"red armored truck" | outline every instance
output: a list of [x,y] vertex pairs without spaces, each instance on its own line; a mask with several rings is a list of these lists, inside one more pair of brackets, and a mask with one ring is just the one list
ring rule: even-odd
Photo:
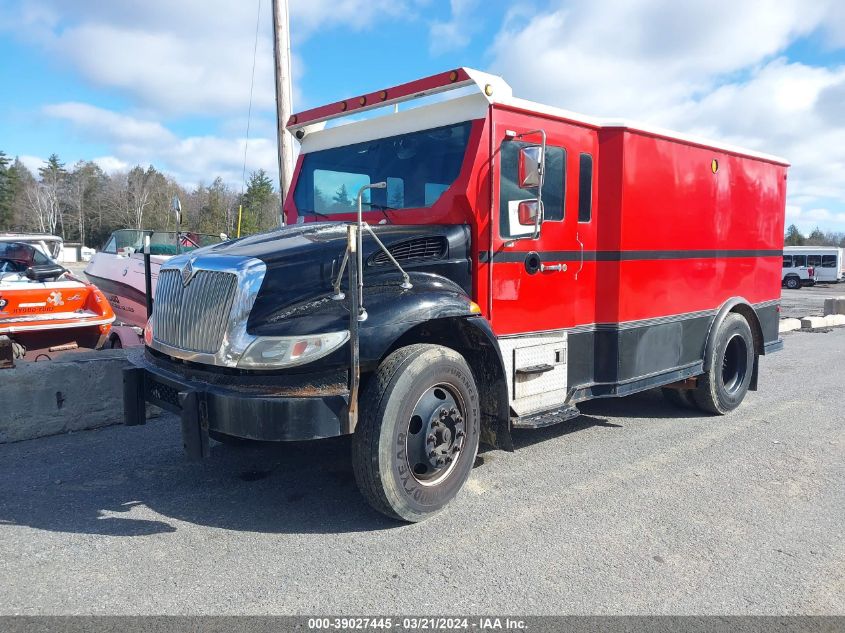
[[209,437],[225,442],[241,439],[294,440],[353,434],[353,464],[361,492],[377,510],[406,521],[419,521],[444,507],[468,478],[480,440],[508,449],[512,428],[537,428],[578,416],[578,402],[662,387],[670,402],[716,415],[732,411],[757,384],[761,357],[782,347],[778,332],[787,161],[776,157],[632,123],[593,118],[515,98],[502,78],[462,68],[295,114],[287,125],[301,145],[282,229],[202,249],[170,260],[160,271],[143,366],[126,371],[126,423],[142,423],[145,399],[180,414],[188,454],[207,455]]

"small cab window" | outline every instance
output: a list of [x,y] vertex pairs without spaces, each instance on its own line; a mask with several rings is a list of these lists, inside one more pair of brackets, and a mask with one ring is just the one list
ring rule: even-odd
[[[533,143],[511,140],[502,142],[500,177],[500,232],[503,238],[526,234],[525,227],[512,225],[512,206],[523,200],[536,198],[537,188],[521,189],[518,180],[519,149]],[[564,216],[566,149],[559,147],[547,145],[546,149],[545,170],[542,192],[542,199],[544,211],[544,221],[562,221]]]
[[[359,189],[363,186],[370,184],[370,179],[368,175],[359,173],[337,171],[322,169],[315,169],[313,173],[314,193],[314,211],[321,214],[334,213],[350,213],[357,210],[357,196]],[[369,189],[362,198],[364,202],[369,202]]]
[[584,223],[591,222],[593,181],[593,159],[592,155],[585,153],[581,153],[579,160],[579,187],[578,210],[578,221]]
[[792,256],[790,255],[784,255],[783,258],[783,267],[786,268],[792,267],[793,263],[792,262]]
[[822,255],[821,267],[826,268],[836,268],[836,259],[837,259],[835,255]]
[[817,267],[821,266],[821,255],[807,255],[807,265]]
[[793,255],[793,267],[807,267],[807,255]]
[[116,238],[112,235],[103,248],[103,253],[109,253],[116,254]]

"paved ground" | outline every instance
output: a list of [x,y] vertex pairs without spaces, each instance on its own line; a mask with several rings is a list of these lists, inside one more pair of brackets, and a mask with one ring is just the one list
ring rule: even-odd
[[516,453],[485,452],[465,490],[449,510],[424,524],[400,527],[368,509],[354,487],[345,441],[233,450],[216,444],[210,461],[199,466],[183,462],[176,421],[168,415],[139,428],[116,427],[0,447],[0,613],[377,613],[418,612],[742,614],[845,614],[845,416],[841,407],[845,373],[845,328],[830,333],[788,333],[785,352],[764,359],[760,391],[750,395],[739,411],[720,419],[675,410],[653,394],[587,404],[582,417],[562,427],[519,433]]
[[781,303],[781,317],[802,318],[808,316],[822,316],[825,298],[845,296],[845,282],[836,284],[820,284],[795,290],[783,289]]

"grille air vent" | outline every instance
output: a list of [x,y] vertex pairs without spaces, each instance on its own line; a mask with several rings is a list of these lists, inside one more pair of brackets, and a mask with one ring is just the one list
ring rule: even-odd
[[[388,249],[393,257],[399,262],[441,259],[446,256],[447,242],[443,236],[432,237],[418,238],[391,245]],[[382,265],[389,264],[390,260],[384,252],[380,250],[374,254],[370,260],[371,265]]]

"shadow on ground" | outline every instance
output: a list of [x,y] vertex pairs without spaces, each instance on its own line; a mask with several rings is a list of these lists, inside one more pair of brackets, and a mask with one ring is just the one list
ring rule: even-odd
[[[379,530],[401,526],[371,509],[356,488],[350,461],[349,437],[287,444],[256,444],[236,447],[212,443],[211,458],[202,462],[187,462],[182,454],[180,429],[175,417],[166,416],[141,427],[116,427],[0,446],[0,524],[23,525],[51,531],[116,536],[146,536],[177,531],[180,521],[240,531],[276,533],[334,533]],[[652,393],[627,398],[595,401],[581,405],[584,416],[549,428],[514,432],[516,450],[595,426],[618,427],[606,417],[637,417],[660,418],[699,415],[674,408]],[[482,453],[475,465],[482,465],[491,453]]]

